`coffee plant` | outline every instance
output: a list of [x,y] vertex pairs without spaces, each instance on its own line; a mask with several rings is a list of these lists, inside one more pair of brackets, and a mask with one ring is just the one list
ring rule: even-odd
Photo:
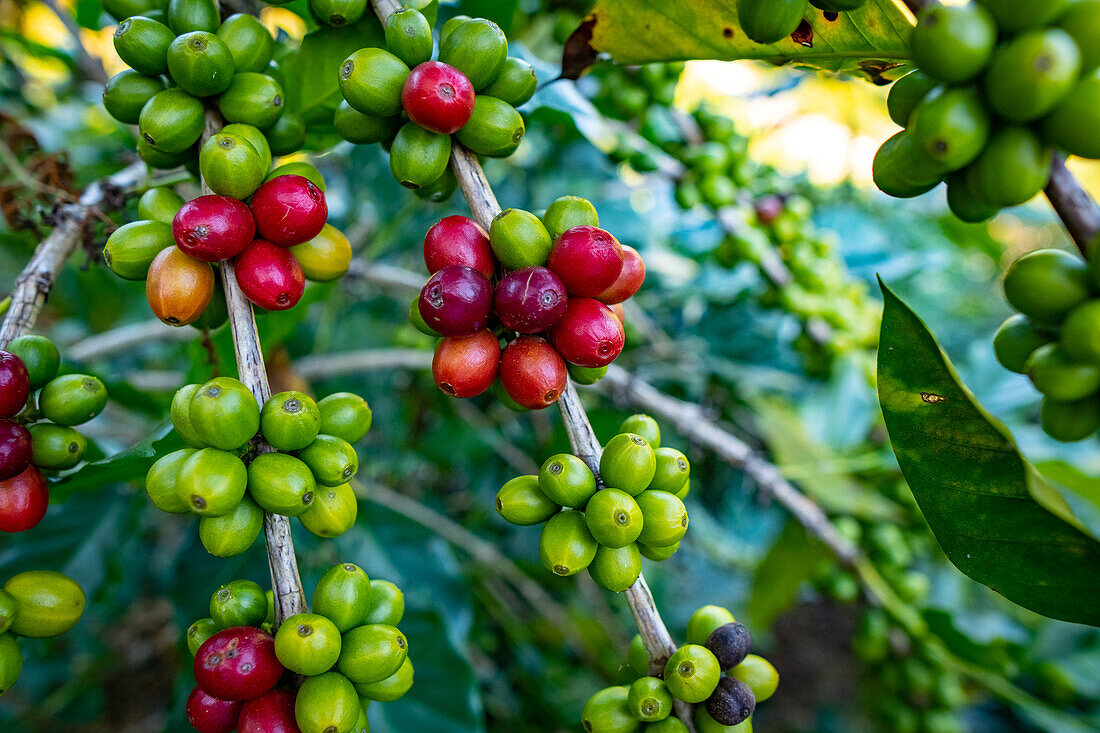
[[[0,280],[11,283],[0,329],[0,719],[16,730],[355,733],[422,730],[707,733],[760,730],[1085,731],[1099,728],[1100,518],[1094,501],[1100,424],[1100,281],[1095,256],[1100,210],[1087,189],[1094,182],[1098,1],[794,0],[648,4],[617,0],[294,0],[76,0],[68,5],[0,2]],[[798,155],[834,156],[827,127],[849,134],[852,181],[832,186],[791,171]],[[171,515],[197,515],[197,534]]]

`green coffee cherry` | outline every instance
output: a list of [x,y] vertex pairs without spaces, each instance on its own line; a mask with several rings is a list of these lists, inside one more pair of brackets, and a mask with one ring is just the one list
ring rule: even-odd
[[410,658],[406,658],[404,662],[397,672],[380,682],[356,684],[354,688],[358,695],[382,703],[394,701],[405,695],[413,684],[414,669]]
[[1021,374],[1026,373],[1025,365],[1028,358],[1039,347],[1054,340],[1056,336],[1047,330],[1036,326],[1023,314],[1015,314],[1007,319],[999,328],[994,337],[993,344],[995,355],[1000,364],[1010,371]]
[[914,61],[923,73],[940,81],[955,84],[965,82],[977,76],[989,63],[997,38],[997,28],[989,12],[980,3],[972,2],[964,5],[953,6],[933,5],[921,11],[910,41],[910,50]]
[[217,31],[217,36],[224,41],[231,51],[236,72],[262,72],[266,70],[275,48],[275,40],[256,16],[245,13],[236,13],[223,20]]
[[[1092,159],[1100,158],[1100,137],[1095,132],[1100,121],[1100,70],[1094,70],[1081,79],[1070,93],[1055,107],[1053,111],[1039,122],[1041,133],[1044,139],[1071,154]],[[1078,3],[1075,7],[1086,3]]]
[[981,0],[981,4],[991,13],[999,29],[1006,33],[1013,33],[1030,28],[1045,26],[1054,21],[1070,3],[1069,0],[1047,0],[1038,4],[1027,0]]
[[595,694],[585,703],[581,716],[582,727],[588,733],[632,733],[639,730],[640,721],[632,715],[628,704],[629,688],[622,686],[604,688]]
[[403,617],[405,608],[404,594],[394,583],[385,580],[373,579],[370,583],[370,609],[366,620],[367,624],[386,624],[392,626],[397,626]]
[[156,3],[157,8],[146,0],[107,0],[102,3],[103,9],[113,18],[117,21],[121,21],[129,17],[153,11],[154,9],[159,10],[160,3]]
[[581,367],[567,363],[567,368],[571,379],[578,384],[583,385],[591,385],[597,383],[606,375],[607,367],[591,368]]
[[697,733],[752,733],[752,717],[735,726],[726,726],[716,721],[710,714],[705,705],[700,704],[696,706],[693,715],[693,720]]
[[684,483],[682,487],[678,491],[674,492],[675,496],[682,501],[685,501],[687,496],[690,492],[690,488],[691,482],[690,483],[690,476]]
[[188,628],[185,635],[189,652],[194,656],[203,643],[212,636],[221,630],[218,625],[212,618],[204,618],[196,621]]
[[490,245],[497,258],[504,267],[511,269],[545,265],[553,243],[549,233],[541,221],[532,213],[516,209],[505,209],[493,219],[490,225]]
[[636,634],[631,641],[628,652],[628,667],[640,676],[645,676],[648,674],[649,662],[649,657],[641,636]]
[[301,149],[304,143],[305,135],[305,124],[300,116],[284,112],[274,124],[264,132],[273,155],[288,155]]
[[704,645],[712,632],[722,626],[736,622],[734,616],[728,609],[714,605],[705,605],[693,612],[688,622],[686,630],[686,638],[688,644]]
[[138,215],[140,219],[160,222],[171,225],[175,215],[185,202],[183,197],[170,188],[162,186],[149,188],[138,200]]
[[752,691],[757,703],[764,702],[773,695],[778,686],[779,676],[774,666],[764,658],[754,654],[749,654],[742,662],[730,671],[730,675],[746,683]]
[[803,0],[738,0],[737,6],[739,22],[746,35],[755,42],[763,44],[774,44],[791,35],[800,25],[807,10],[807,2]]
[[661,434],[658,422],[648,415],[642,414],[635,414],[623,420],[618,429],[618,433],[622,434],[631,433],[639,435],[644,438],[655,451],[661,447]]
[[926,158],[907,131],[902,131],[889,138],[878,150],[874,158],[872,170],[874,182],[879,189],[891,196],[899,198],[910,198],[918,196],[931,190],[941,182],[941,176],[933,162]]
[[167,55],[168,70],[174,81],[187,93],[197,97],[212,96],[226,91],[234,77],[235,70],[233,57],[226,43],[209,31],[192,31],[176,37],[168,48]]
[[[684,723],[677,718],[671,716],[659,721],[648,724],[645,729],[646,733],[688,733],[688,729]],[[751,730],[746,729],[737,733],[751,733]],[[700,710],[705,714],[705,707],[698,707],[697,712]],[[703,733],[697,722],[697,733]]]
[[335,27],[341,27],[355,23],[363,16],[367,8],[367,0],[310,0],[309,7],[313,16],[323,23]]
[[649,723],[667,719],[673,710],[673,698],[662,679],[646,676],[638,679],[630,686],[628,695],[627,704],[632,715],[639,720]]
[[1052,399],[1065,402],[1071,402],[1083,399],[1100,390],[1100,365],[1075,363],[1066,356],[1060,344],[1047,344],[1035,350],[1028,359],[1025,366],[1028,375],[1036,389]]
[[656,470],[650,485],[650,489],[666,491],[675,494],[681,490],[689,478],[690,470],[690,465],[685,455],[674,448],[665,447],[654,450],[656,461]]
[[614,548],[599,546],[588,568],[590,576],[599,586],[616,593],[625,591],[637,581],[641,571],[641,556],[637,545],[632,543],[620,548]]
[[562,512],[552,517],[543,527],[539,541],[539,553],[544,566],[556,575],[564,577],[576,574],[588,567],[595,556],[598,546],[587,527],[583,512],[570,510]]
[[338,133],[343,139],[356,144],[370,144],[382,142],[393,138],[401,127],[400,117],[396,116],[381,117],[362,113],[355,109],[345,100],[340,103],[334,115],[334,124]]
[[394,674],[400,669],[408,655],[408,643],[404,635],[394,626],[382,624],[370,624],[356,627],[344,633],[343,644],[337,663],[337,669],[355,684],[367,684],[380,682]]
[[220,16],[217,5],[211,0],[170,0],[167,13],[168,23],[173,32],[179,35],[194,31],[205,31],[213,33],[217,30],[220,23]]
[[898,125],[903,128],[907,128],[913,111],[921,100],[938,85],[936,80],[919,70],[911,72],[894,82],[890,89],[887,100],[887,107],[890,118]]
[[472,18],[467,15],[457,15],[450,17],[440,30],[440,41],[441,43],[459,26]]
[[575,196],[562,196],[552,202],[543,214],[542,221],[552,241],[556,241],[565,231],[577,226],[598,226],[599,220],[595,207],[586,199]]
[[308,512],[298,516],[299,520],[305,528],[317,536],[329,538],[341,535],[354,525],[357,515],[357,502],[353,491],[348,483],[333,487],[319,486],[314,495],[314,501]]
[[183,440],[189,445],[196,448],[207,447],[207,443],[200,437],[198,432],[192,424],[190,414],[190,404],[192,399],[201,389],[203,385],[195,384],[188,384],[176,391],[171,404],[170,415],[174,428]]
[[664,678],[669,691],[678,699],[691,703],[701,703],[709,697],[716,687],[722,671],[714,654],[701,645],[688,644],[681,647],[670,656],[666,664]]
[[1068,33],[1074,40],[1082,56],[1081,72],[1083,77],[1088,75],[1100,66],[1100,0],[1080,0],[1070,4],[1057,19],[1057,26]]
[[492,157],[508,157],[517,149],[525,134],[524,122],[518,111],[513,106],[502,100],[486,95],[480,94],[475,97],[474,106],[469,120],[455,135],[459,143],[477,154]]
[[662,562],[668,559],[678,551],[681,542],[678,542],[671,545],[663,546],[656,546],[639,543],[639,549],[643,557],[655,562]]
[[0,696],[17,682],[22,670],[23,662],[21,651],[15,638],[9,633],[0,634]]
[[193,512],[205,516],[223,516],[231,513],[243,499],[247,485],[247,470],[242,461],[234,454],[213,448],[202,448],[183,461],[176,479],[176,489],[180,499],[188,505]]
[[145,485],[151,501],[159,510],[169,513],[183,514],[190,511],[190,505],[177,493],[176,488],[179,472],[184,462],[194,454],[197,450],[193,448],[185,448],[168,454],[157,460],[150,468],[146,476]]
[[348,442],[336,437],[322,433],[305,448],[299,452],[298,456],[312,471],[318,484],[331,487],[342,485],[354,477],[358,470],[358,457],[354,449]]
[[1007,206],[1023,204],[1043,190],[1049,179],[1052,162],[1050,149],[1035,134],[1025,127],[1004,127],[994,131],[986,148],[967,170],[967,181],[971,189],[976,195],[992,204]]
[[231,557],[242,554],[252,546],[263,528],[263,511],[253,499],[247,495],[228,513],[221,516],[201,516],[199,523],[199,535],[201,543],[208,553],[217,557]]
[[1055,108],[1070,92],[1077,80],[1081,64],[1080,51],[1068,33],[1056,28],[1029,31],[1013,38],[995,52],[985,77],[985,94],[992,110],[1006,120],[1022,123],[1040,118]]
[[552,456],[543,463],[538,476],[538,488],[552,501],[565,507],[583,508],[596,491],[596,479],[583,461],[575,456],[563,453]]
[[260,419],[259,415],[260,409],[251,391],[239,380],[229,377],[217,377],[203,384],[190,399],[188,408],[190,424],[199,438],[207,445],[226,451],[236,450],[244,445],[255,436],[259,429]]
[[401,113],[401,92],[409,70],[408,66],[393,54],[383,49],[367,47],[358,50],[351,54],[340,68],[339,85],[345,100],[355,109],[362,113],[378,117],[387,117]]
[[[181,88],[172,88],[159,92],[150,99],[141,110],[138,123],[140,133],[144,142],[156,151],[163,153],[182,153],[194,144],[202,134],[205,123],[205,112],[202,102],[189,94]],[[156,167],[158,163],[145,159]]]
[[110,269],[125,280],[145,280],[149,267],[155,257],[164,249],[174,245],[174,241],[170,224],[159,221],[146,220],[129,222],[117,228],[108,238],[103,251],[103,259]]
[[18,611],[10,627],[10,633],[18,636],[40,638],[62,635],[72,629],[79,622],[86,604],[85,594],[75,580],[59,572],[42,570],[24,572],[11,577],[2,588],[16,600]]
[[331,620],[343,635],[355,627],[367,624],[371,613],[372,582],[361,568],[351,563],[342,563],[332,567],[321,577],[314,591],[312,602],[313,611]]
[[386,47],[411,69],[421,63],[431,60],[434,47],[431,27],[426,17],[417,10],[406,7],[391,13],[387,19],[385,26]]
[[636,498],[643,517],[643,528],[638,541],[648,545],[660,547],[667,547],[680,541],[686,533],[688,525],[688,516],[682,501],[673,494],[666,491],[648,490],[639,494]]
[[[285,105],[285,96],[281,85],[271,77],[262,73],[247,72],[236,74],[228,86],[221,95],[218,102],[219,109],[227,121],[251,125],[260,130],[269,129],[276,123],[283,113]],[[264,168],[263,175],[268,172]]]
[[461,22],[445,35],[441,35],[439,61],[446,63],[458,69],[468,77],[476,92],[480,92],[498,77],[504,68],[507,57],[508,44],[504,32],[494,23],[482,17]]
[[330,733],[334,731],[351,731],[360,714],[361,710],[356,689],[347,678],[336,672],[326,672],[317,676],[308,677],[302,684],[295,699],[295,718],[303,733]]
[[248,626],[259,627],[268,614],[268,607],[266,593],[257,583],[249,580],[235,580],[221,586],[211,597],[209,609],[210,616],[221,629],[238,626]]
[[1100,363],[1100,300],[1091,300],[1071,310],[1063,323],[1060,339],[1063,352],[1072,360],[1089,363]]
[[193,169],[197,151],[193,148],[171,153],[159,150],[153,147],[142,137],[136,141],[136,149],[141,159],[150,167],[156,169],[169,169],[176,168],[182,165],[190,165]]
[[6,348],[9,352],[20,358],[27,368],[29,384],[32,391],[42,387],[56,377],[60,362],[60,355],[57,346],[45,336],[27,334],[13,339]]
[[432,183],[415,190],[414,193],[418,198],[435,203],[441,203],[449,200],[457,189],[458,185],[457,179],[453,171],[452,166],[448,165],[446,169],[442,175]]
[[342,646],[340,632],[332,621],[321,615],[313,613],[299,613],[287,619],[279,628],[275,636],[275,654],[284,667],[296,673],[309,676],[320,675],[332,668],[341,653]]
[[262,183],[266,172],[260,156],[252,145],[244,137],[223,131],[210,136],[201,147],[199,158],[200,170],[204,181],[214,193],[241,199],[247,198]]
[[167,72],[167,52],[175,37],[174,33],[165,25],[150,18],[138,15],[124,20],[117,26],[113,37],[115,49],[121,59],[138,73],[148,76],[156,76]]
[[974,89],[941,87],[931,92],[917,104],[912,114],[909,133],[914,143],[928,159],[945,171],[958,170],[975,160],[988,142],[991,126],[989,115],[980,94]]
[[[259,156],[261,169],[266,173],[271,167],[272,155],[270,146],[263,132],[253,125],[242,123],[232,123],[224,126],[219,132],[239,136],[249,143]],[[311,167],[308,163],[301,163],[300,165]],[[263,180],[270,180],[269,176]]]
[[1081,258],[1063,250],[1045,249],[1029,252],[1012,263],[1004,278],[1004,288],[1006,299],[1017,310],[1038,322],[1055,324],[1061,322],[1070,311],[1089,298],[1088,266]]
[[70,374],[54,378],[43,387],[39,397],[39,408],[46,419],[59,425],[74,426],[87,422],[99,414],[104,408],[108,400],[107,390],[103,383],[94,376],[78,374]]
[[401,185],[415,190],[431,184],[442,176],[448,165],[451,149],[451,136],[434,133],[410,122],[402,126],[394,138],[390,151],[390,165],[393,176]]
[[1083,440],[1094,434],[1100,427],[1100,401],[1094,395],[1081,400],[1070,402],[1059,402],[1046,397],[1042,400],[1040,411],[1040,423],[1046,433],[1057,440],[1064,442],[1073,442]]
[[18,612],[18,602],[16,598],[6,591],[0,590],[0,634],[7,632],[11,627]]
[[969,184],[965,171],[959,171],[947,176],[947,203],[952,213],[962,221],[970,223],[977,223],[986,221],[994,217],[999,212],[1000,207],[983,200],[974,193]]
[[260,414],[260,427],[266,441],[277,450],[287,452],[303,449],[312,443],[320,432],[322,423],[320,410],[316,402],[306,394],[294,391],[286,391],[272,396],[265,403]]
[[45,470],[65,470],[76,466],[83,458],[87,445],[85,437],[74,428],[46,423],[38,423],[29,426],[33,444],[32,464]]
[[166,88],[163,80],[157,77],[149,77],[132,70],[124,70],[110,79],[105,85],[102,98],[104,107],[113,118],[125,124],[137,124],[142,108],[154,95]]
[[537,88],[537,75],[533,67],[524,60],[513,57],[508,57],[496,79],[481,92],[487,96],[499,99],[514,107],[518,107],[531,99]]
[[369,430],[372,422],[372,412],[366,400],[360,396],[349,392],[341,392],[328,395],[317,403],[320,414],[322,433],[340,438],[353,445],[361,441]]
[[306,512],[312,505],[317,487],[313,474],[307,465],[293,456],[281,453],[265,453],[256,457],[248,466],[248,491],[255,501],[266,511],[286,516],[298,516]]
[[629,494],[618,489],[608,488],[595,493],[588,502],[585,511],[586,524],[592,535],[600,545],[610,548],[621,548],[633,544],[642,532],[643,524],[642,512],[634,498]]
[[614,436],[605,447],[600,462],[600,475],[607,486],[620,489],[633,496],[640,495],[650,484],[656,472],[656,458],[653,450],[645,439],[639,435],[626,433]]
[[536,475],[518,476],[505,483],[496,495],[495,506],[498,513],[509,523],[521,526],[539,525],[561,511],[561,506],[549,498],[539,487],[539,477]]

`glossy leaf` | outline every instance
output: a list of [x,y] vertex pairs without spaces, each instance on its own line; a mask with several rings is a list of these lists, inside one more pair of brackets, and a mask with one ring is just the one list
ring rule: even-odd
[[152,429],[145,438],[127,449],[109,457],[86,464],[61,475],[60,480],[50,486],[51,500],[62,499],[75,492],[97,490],[109,484],[142,481],[146,473],[158,455],[163,455],[182,446],[181,440],[173,431],[171,421],[166,419]]
[[1053,618],[1100,626],[1100,608],[1095,601],[1100,590],[1100,542],[1088,534],[1065,500],[1020,453],[1009,431],[983,409],[961,380],[929,330],[908,306],[883,285],[885,305],[880,338],[878,385],[880,401],[896,457],[924,515],[946,555],[963,573],[1028,609]]
[[[282,74],[286,84],[287,110],[297,114],[307,123],[323,119],[323,110],[334,111],[341,99],[338,80],[339,68],[346,58],[354,51],[364,47],[384,47],[384,37],[381,27],[373,13],[368,13],[358,23],[343,27],[324,26],[307,34],[303,39],[300,47],[281,61]],[[324,122],[331,123],[331,113]]]

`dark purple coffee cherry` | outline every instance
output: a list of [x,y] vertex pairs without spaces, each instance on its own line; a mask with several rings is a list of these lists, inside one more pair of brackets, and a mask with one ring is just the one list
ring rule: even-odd
[[752,691],[747,684],[736,678],[730,677],[722,677],[714,691],[706,701],[706,710],[715,721],[725,726],[732,726],[737,725],[750,717],[754,713],[756,701]]
[[744,624],[737,622],[722,625],[713,631],[706,640],[705,645],[717,658],[722,669],[729,670],[741,663],[750,651],[752,642],[751,634]]
[[506,328],[524,334],[534,334],[545,330],[559,321],[564,314],[568,303],[568,298],[563,280],[546,267],[533,266],[516,270],[502,279],[497,288],[495,298],[495,311],[501,322]]
[[472,334],[484,328],[488,322],[492,309],[493,292],[491,283],[483,274],[469,267],[461,265],[452,265],[441,269],[428,280],[421,292],[418,305],[420,313],[426,324],[442,336],[460,336]]
[[10,479],[24,472],[31,463],[32,455],[32,440],[29,430],[14,420],[0,419],[0,481]]

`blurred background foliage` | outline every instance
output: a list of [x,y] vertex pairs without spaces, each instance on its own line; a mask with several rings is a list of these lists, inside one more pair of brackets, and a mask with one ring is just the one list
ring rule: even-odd
[[[644,568],[666,621],[679,639],[690,612],[707,602],[726,606],[750,623],[759,648],[781,671],[780,692],[754,718],[758,731],[1058,731],[1066,729],[1015,693],[995,695],[959,670],[970,663],[1067,713],[1088,730],[1100,724],[1100,632],[1031,615],[964,577],[945,561],[915,506],[885,439],[873,384],[879,274],[925,318],[980,400],[1009,425],[1032,460],[1063,458],[1090,476],[1100,471],[1097,444],[1062,446],[1045,437],[1036,424],[1037,398],[1024,379],[997,367],[991,334],[1009,312],[998,292],[1002,267],[1024,251],[1064,241],[1045,201],[1003,213],[988,225],[962,225],[934,195],[915,202],[886,199],[869,184],[871,156],[890,131],[882,90],[864,82],[743,63],[693,62],[639,72],[600,65],[578,82],[555,81],[563,42],[584,16],[585,3],[547,0],[463,0],[441,7],[441,18],[458,13],[491,17],[504,27],[518,52],[539,65],[543,88],[527,106],[528,136],[516,156],[485,166],[502,205],[538,210],[560,194],[584,195],[597,205],[603,226],[643,253],[650,273],[629,320],[628,347],[619,363],[671,394],[694,402],[764,453],[869,553],[880,572],[955,656],[947,662],[892,624],[845,571],[738,470],[669,430],[665,443],[682,448],[693,462],[692,530],[673,560]],[[369,398],[375,425],[361,447],[361,500],[357,526],[338,540],[322,541],[295,530],[306,589],[334,562],[349,559],[405,588],[410,609],[404,625],[416,659],[417,682],[408,698],[371,710],[375,731],[578,731],[580,705],[599,687],[628,680],[624,657],[634,628],[625,603],[582,578],[553,579],[538,565],[536,531],[507,526],[491,508],[501,483],[568,446],[555,411],[517,416],[487,396],[462,403],[440,395],[426,371],[368,371],[309,385],[320,394],[348,388]],[[268,582],[262,546],[229,561],[207,556],[191,521],[155,511],[140,488],[148,457],[137,451],[64,484],[40,528],[0,541],[0,578],[31,568],[59,569],[78,578],[92,601],[80,627],[62,638],[26,644],[23,678],[0,702],[0,722],[17,731],[184,731],[183,703],[192,681],[182,630],[202,615],[217,584],[239,577]],[[132,132],[108,120],[71,37],[50,6],[36,0],[0,0],[0,283],[12,283],[43,234],[59,189],[75,191],[132,158]],[[787,255],[806,244],[816,255],[807,265],[812,282],[787,285],[813,295],[810,306],[765,279],[706,206],[678,207],[672,180],[651,167],[652,120],[700,108],[734,123],[738,198],[731,208],[751,223],[755,200],[777,194],[786,200],[795,228],[759,239]],[[407,325],[408,292],[351,279],[307,292],[308,306],[257,317],[276,385],[301,385],[294,362],[309,355],[398,347],[430,350],[431,344]],[[234,369],[227,332],[171,339],[166,336],[87,363],[67,364],[100,375],[111,387],[112,405],[87,428],[101,457],[164,436],[168,400],[177,385]],[[341,144],[312,158],[326,176],[332,222],[349,233],[359,256],[423,273],[419,245],[426,228],[443,215],[466,212],[462,200],[427,205],[395,184],[380,148]],[[64,345],[150,318],[141,283],[122,282],[97,260],[106,229],[135,215],[131,209],[96,227],[55,288],[37,329]],[[78,19],[82,44],[111,74],[120,69],[98,0],[76,0],[59,8]],[[302,2],[249,8],[292,43],[308,29]],[[605,439],[634,408],[585,389],[595,430]],[[830,338],[808,344],[806,322],[831,318]]]

